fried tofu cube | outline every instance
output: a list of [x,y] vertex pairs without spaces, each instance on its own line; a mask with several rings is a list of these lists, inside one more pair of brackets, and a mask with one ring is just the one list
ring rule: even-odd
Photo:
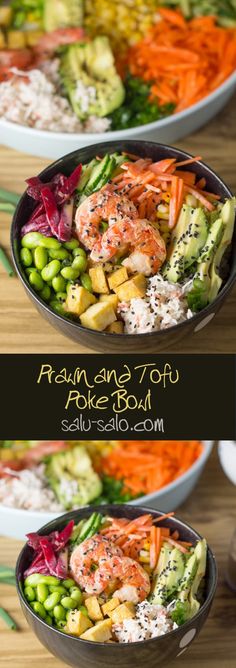
[[30,31],[26,31],[25,36],[26,34],[26,42],[27,46],[33,47],[37,45],[39,41],[44,34],[42,31],[38,30],[34,30]]
[[104,294],[109,294],[109,289],[107,283],[106,276],[103,267],[98,265],[96,267],[89,269],[89,273],[92,283],[92,288],[95,293]]
[[110,617],[115,608],[117,608],[120,604],[120,602],[118,598],[117,597],[113,597],[107,602],[102,605],[102,609],[104,616],[108,616]]
[[111,639],[112,635],[111,630],[112,625],[112,621],[111,619],[107,619],[100,622],[99,622],[94,626],[83,633],[80,637],[83,639],[96,642],[105,642]]
[[127,281],[123,283],[115,289],[115,291],[120,301],[129,301],[133,298],[141,298],[145,296],[146,292],[146,288],[147,282],[145,276],[142,274],[137,274]]
[[9,30],[7,34],[7,38],[8,48],[11,49],[21,49],[25,47],[26,46],[26,42],[25,33],[19,30]]
[[106,329],[107,332],[112,333],[118,334],[122,334],[124,329],[124,325],[122,321],[120,321],[116,320],[115,322],[109,325]]
[[85,311],[87,310],[89,306],[96,303],[96,297],[86,289],[81,286],[72,284],[69,289],[67,296],[67,298],[65,303],[65,307],[67,311],[79,316]]
[[118,302],[118,297],[117,295],[113,293],[114,294],[104,295],[100,295],[99,300],[99,301],[106,302],[112,305],[112,306],[115,312],[117,310]]
[[128,280],[128,273],[126,268],[125,267],[121,267],[113,272],[108,278],[108,283],[111,290],[113,290],[127,280]]
[[112,307],[109,303],[104,302],[100,302],[91,306],[81,315],[80,319],[83,326],[97,331],[101,331],[105,330],[108,326],[116,320],[116,315]]
[[0,49],[4,49],[6,44],[5,43],[5,38],[4,34],[2,30],[0,30]]
[[69,633],[79,636],[93,626],[93,625],[89,618],[80,611],[75,611],[71,610],[69,613],[66,627]]
[[135,617],[135,607],[133,603],[131,602],[127,602],[121,604],[112,611],[111,614],[112,623],[120,623],[124,620],[126,619],[130,619]]
[[9,26],[10,25],[12,20],[13,12],[12,8],[9,6],[2,6],[4,7],[0,7],[0,25],[5,27],[5,28]]
[[98,621],[103,620],[103,614],[97,598],[96,596],[90,596],[92,597],[88,597],[85,601],[85,605],[88,611],[89,618],[94,621]]

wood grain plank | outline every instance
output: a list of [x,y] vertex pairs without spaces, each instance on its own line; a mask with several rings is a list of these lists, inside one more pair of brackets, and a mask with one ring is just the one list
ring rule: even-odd
[[[182,655],[181,662],[184,668],[235,668],[236,642],[235,626],[236,614],[236,596],[230,591],[225,583],[225,574],[227,554],[230,539],[236,523],[235,488],[225,477],[219,465],[216,445],[204,472],[194,492],[178,511],[179,516],[194,526],[201,534],[205,535],[216,556],[219,570],[219,581],[215,599],[210,616],[200,635],[186,654]],[[7,630],[0,621],[0,668],[31,668],[33,662],[34,668],[62,668],[63,664],[51,656],[40,644],[27,625],[20,608],[14,588],[2,585],[0,589],[0,604],[6,607],[19,625],[19,632],[15,633]],[[13,566],[22,544],[21,542],[0,537],[0,562]],[[173,668],[177,668],[179,664],[179,658],[172,663]]]
[[[69,340],[51,327],[37,312],[30,302],[19,281],[15,278],[8,278],[0,266],[1,293],[0,298],[1,326],[0,339],[0,349],[1,353],[36,352],[42,353],[52,351],[56,353],[80,353],[87,352],[86,348]],[[201,154],[206,162],[221,176],[236,193],[236,173],[235,169],[236,139],[235,115],[236,111],[236,97],[234,97],[223,111],[210,123],[196,133],[175,144],[193,154]],[[218,352],[236,352],[236,305],[236,287],[231,293],[221,310],[207,328],[178,343],[172,348],[173,352]],[[1,186],[20,193],[24,187],[24,180],[29,176],[36,174],[47,165],[50,161],[19,153],[4,147],[0,147],[0,182]],[[1,214],[0,219],[0,243],[9,253],[9,238],[10,220],[8,216]]]

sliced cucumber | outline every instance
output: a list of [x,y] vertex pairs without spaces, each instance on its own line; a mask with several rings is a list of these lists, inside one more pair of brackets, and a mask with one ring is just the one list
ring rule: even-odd
[[107,153],[103,158],[94,168],[87,184],[85,191],[88,195],[95,191],[100,189],[100,184],[103,177],[110,161],[110,157]]
[[77,192],[81,194],[84,190],[90,178],[95,167],[99,164],[97,160],[94,157],[88,164],[83,166],[82,173],[77,190]]

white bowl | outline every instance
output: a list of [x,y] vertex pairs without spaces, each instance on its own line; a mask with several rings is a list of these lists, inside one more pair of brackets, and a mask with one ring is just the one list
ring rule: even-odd
[[206,123],[221,110],[228,101],[236,88],[236,71],[226,81],[209,95],[187,109],[158,121],[126,130],[113,131],[104,133],[72,133],[50,132],[27,127],[0,119],[0,143],[17,150],[37,156],[51,158],[58,158],[82,147],[91,144],[112,140],[136,138],[156,141],[170,144],[194,132]]
[[236,485],[236,441],[220,441],[218,447],[218,452],[221,465],[225,474],[232,483]]
[[[174,510],[185,501],[194,488],[202,472],[213,446],[213,441],[203,441],[203,450],[200,456],[187,472],[160,490],[151,494],[143,496],[128,503],[134,505],[138,505],[151,507],[166,512]],[[27,533],[36,531],[45,524],[55,519],[59,513],[41,512],[36,512],[9,508],[1,504],[0,507],[0,534],[10,537],[24,540]]]

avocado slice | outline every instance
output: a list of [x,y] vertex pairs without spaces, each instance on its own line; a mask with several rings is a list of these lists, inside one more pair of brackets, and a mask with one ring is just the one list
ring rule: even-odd
[[204,540],[199,541],[196,546],[194,551],[197,561],[197,569],[191,586],[189,595],[190,611],[190,618],[194,616],[198,612],[201,603],[197,600],[196,596],[198,592],[200,584],[205,575],[206,570],[207,550],[207,544],[205,538]]
[[60,28],[79,27],[83,25],[84,4],[84,0],[56,0],[45,0],[43,11],[43,22],[45,31],[50,32]]
[[190,556],[187,561],[182,579],[179,586],[179,594],[178,598],[184,603],[188,598],[189,590],[192,584],[196,574],[198,566],[198,562],[196,552],[195,554],[195,550]]
[[91,460],[86,450],[83,446],[77,446],[71,450],[61,452],[51,456],[46,464],[45,473],[50,486],[53,490],[59,502],[63,505],[65,509],[70,509],[77,506],[86,505],[100,495],[102,491],[102,484],[98,475],[93,469]]
[[164,273],[165,278],[172,283],[179,282],[187,269],[189,269],[198,259],[200,253],[206,242],[208,231],[207,219],[203,209],[199,207],[194,209],[190,206],[183,204],[177,224],[172,234],[170,245],[170,249],[167,264]]
[[211,226],[204,246],[201,251],[199,258],[199,262],[208,262],[211,258],[220,242],[222,238],[224,229],[224,225],[223,221],[221,217],[219,217],[213,222]]
[[177,547],[170,550],[164,546],[165,552],[161,557],[163,560],[160,567],[161,569],[157,575],[153,590],[148,600],[153,604],[158,605],[164,605],[172,594],[178,589],[180,582],[184,575],[185,563],[184,556]]
[[223,206],[221,212],[221,217],[224,225],[224,229],[220,244],[215,254],[214,259],[212,265],[210,269],[210,279],[209,300],[210,304],[216,297],[219,291],[222,284],[222,279],[220,276],[220,268],[222,260],[226,250],[231,243],[234,229],[235,219],[235,209],[236,199],[232,198],[227,200]]
[[107,37],[103,36],[99,36],[89,42],[79,42],[69,45],[61,57],[60,72],[61,79],[74,111],[81,120],[85,120],[92,115],[103,117],[109,114],[115,109],[121,105],[125,96],[125,91],[121,79],[116,71],[113,54]]

